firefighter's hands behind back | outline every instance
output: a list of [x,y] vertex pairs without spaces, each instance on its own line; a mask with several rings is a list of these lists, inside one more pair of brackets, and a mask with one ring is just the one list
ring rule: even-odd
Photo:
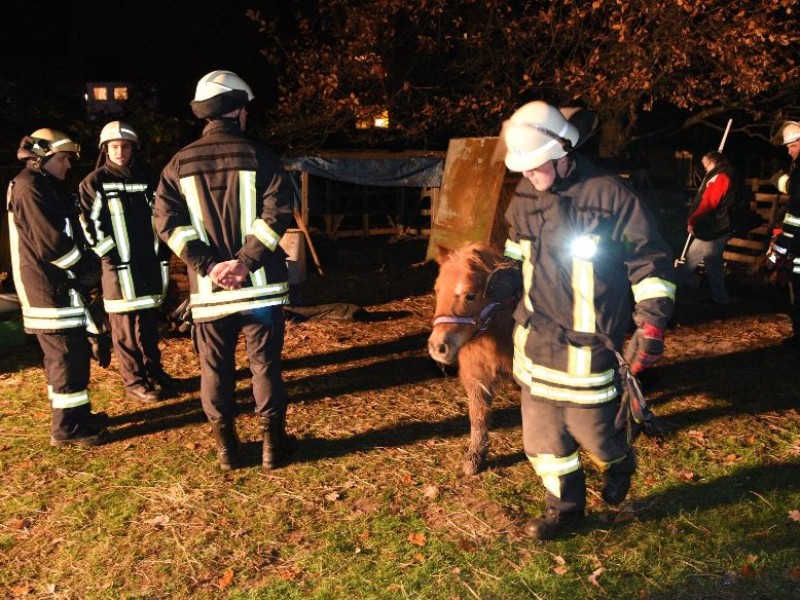
[[663,330],[650,324],[644,323],[633,333],[625,351],[625,360],[630,366],[631,373],[637,375],[656,364],[661,358],[664,351]]
[[226,290],[235,290],[240,288],[250,273],[246,265],[237,259],[227,261],[218,263],[213,266],[209,272],[209,276],[214,284]]

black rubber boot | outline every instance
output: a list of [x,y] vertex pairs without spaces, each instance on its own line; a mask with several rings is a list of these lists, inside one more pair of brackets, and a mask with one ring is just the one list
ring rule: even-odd
[[239,444],[239,440],[235,428],[235,424],[233,420],[222,420],[210,419],[213,434],[217,447],[217,454],[220,467],[222,471],[230,471],[237,467],[237,453]]
[[67,436],[61,431],[56,431],[51,434],[50,445],[54,447],[76,446],[81,447],[92,447],[100,445],[109,440],[109,433],[106,427],[108,420],[108,415],[104,412],[86,414]]
[[624,501],[630,488],[632,476],[636,468],[636,459],[632,449],[631,449],[622,461],[611,464],[607,470],[603,473],[603,483],[601,494],[604,501],[610,505],[614,506],[618,505]]
[[523,529],[524,534],[532,538],[539,540],[551,540],[556,538],[566,531],[577,526],[583,522],[585,518],[584,511],[566,512],[559,512],[556,508],[548,507],[543,515],[532,519],[526,523]]
[[286,433],[285,426],[285,415],[278,417],[273,417],[261,416],[261,422],[263,431],[262,470],[271,470],[286,465],[289,461],[291,455],[295,452],[297,441],[295,437]]

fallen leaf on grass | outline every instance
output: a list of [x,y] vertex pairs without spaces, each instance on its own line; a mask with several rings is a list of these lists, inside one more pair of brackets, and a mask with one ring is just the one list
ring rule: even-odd
[[167,525],[170,520],[169,516],[165,515],[158,515],[146,521],[145,520],[145,524],[152,525],[157,529],[161,529]]
[[326,501],[333,502],[340,500],[342,496],[341,495],[338,491],[328,492],[324,497]]
[[800,510],[792,510],[790,511],[789,511],[788,515],[790,519],[796,522],[800,522]]
[[756,571],[751,564],[746,564],[741,567],[740,572],[741,577],[753,577],[756,573]]
[[600,567],[591,574],[588,579],[590,583],[598,587],[600,587],[599,581],[599,577],[604,573],[605,569],[606,568]]
[[278,573],[281,578],[286,581],[293,581],[297,579],[301,574],[301,570],[297,567],[293,565],[278,568]]
[[27,518],[21,518],[13,521],[8,524],[9,529],[20,531],[30,529],[32,523],[31,519]]
[[436,485],[429,484],[424,487],[423,492],[424,497],[431,499],[435,499],[439,494],[439,489]]
[[638,599],[641,600],[650,600],[651,596],[650,590],[646,589],[640,589],[638,595]]
[[618,512],[614,519],[614,523],[621,523],[628,522],[632,521],[636,519],[636,513],[632,504],[628,504],[618,511]]
[[230,569],[225,570],[221,577],[219,578],[217,583],[220,588],[224,590],[232,585],[234,578],[234,572],[232,568],[228,568]]
[[30,584],[26,583],[22,583],[11,587],[10,590],[14,597],[22,597],[27,596],[32,592]]
[[567,573],[568,571],[566,567],[562,566],[557,566],[552,569],[553,573],[557,574],[558,575],[563,575]]
[[410,473],[405,473],[400,477],[400,482],[405,485],[410,485],[413,483],[413,479]]
[[687,470],[682,470],[678,475],[680,479],[682,479],[686,481],[693,481],[696,479],[696,475],[693,471],[686,469]]
[[188,442],[184,445],[187,450],[193,451],[197,450],[199,448],[199,444],[197,442],[191,441],[192,442]]
[[794,582],[796,583],[800,583],[800,567],[793,567],[789,572],[789,579]]
[[418,562],[422,563],[426,560],[424,555],[420,553],[418,553],[414,555],[415,560],[419,561]]
[[739,458],[738,454],[732,453],[730,454],[729,454],[725,457],[724,461],[729,463],[737,461]]
[[407,539],[411,544],[419,546],[424,546],[426,543],[426,537],[424,533],[412,533],[408,535]]
[[706,442],[705,434],[701,431],[697,430],[691,430],[687,432],[687,435],[695,440],[701,444],[705,444]]

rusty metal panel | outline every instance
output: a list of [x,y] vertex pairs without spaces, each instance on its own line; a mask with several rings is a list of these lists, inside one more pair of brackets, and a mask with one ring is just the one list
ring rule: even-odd
[[438,246],[455,249],[469,242],[489,243],[492,239],[497,215],[498,202],[506,171],[502,155],[496,156],[495,150],[498,137],[484,137],[479,138],[460,138],[450,140],[445,162],[442,184],[436,205],[433,209],[431,233],[427,255],[428,260],[435,259]]

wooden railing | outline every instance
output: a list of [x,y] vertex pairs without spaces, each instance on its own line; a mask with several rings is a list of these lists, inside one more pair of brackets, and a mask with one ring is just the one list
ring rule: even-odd
[[754,194],[754,198],[751,203],[751,207],[764,219],[764,223],[743,235],[739,234],[730,239],[723,255],[724,259],[729,266],[740,266],[750,273],[755,272],[764,257],[770,242],[773,228],[781,223],[785,212],[788,199],[787,195],[778,193],[768,180],[756,179],[749,179],[745,182],[750,186]]

